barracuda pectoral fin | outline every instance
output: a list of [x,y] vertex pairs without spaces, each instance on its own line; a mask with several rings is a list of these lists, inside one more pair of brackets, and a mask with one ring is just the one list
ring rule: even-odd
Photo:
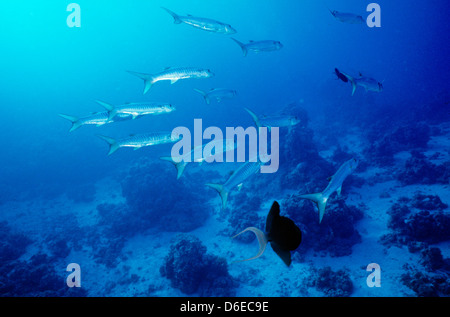
[[176,82],[180,79],[171,79],[170,82],[171,80],[171,84],[177,83]]
[[321,223],[323,217],[325,212],[326,205],[328,198],[329,197],[324,197],[322,193],[316,193],[312,194],[300,195],[300,198],[308,199],[312,201],[317,205],[319,213],[319,223]]
[[237,186],[237,190],[240,191],[242,189],[243,185],[243,183],[242,183],[238,185]]
[[255,259],[260,257],[264,252],[267,245],[268,241],[266,234],[259,229],[254,227],[249,227],[244,230],[231,238],[233,239],[247,231],[251,231],[256,235],[259,245],[259,250],[257,254],[257,255],[247,259],[235,261],[232,263],[235,263],[247,261]]
[[337,195],[340,197],[341,196],[342,186],[340,186],[337,190]]

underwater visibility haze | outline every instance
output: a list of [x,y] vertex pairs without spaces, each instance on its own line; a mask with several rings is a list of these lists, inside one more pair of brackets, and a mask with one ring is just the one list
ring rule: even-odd
[[[44,296],[255,297],[447,297],[450,293],[450,51],[447,1],[378,1],[368,10],[371,1],[354,0],[292,1],[220,0],[52,1],[0,2],[1,75],[0,162],[0,297]],[[225,132],[231,127],[254,128],[259,142],[267,135],[271,159],[279,158],[275,172],[261,173],[265,163],[247,153],[245,162],[209,161],[237,149]],[[185,152],[173,157],[172,149],[187,136],[193,140]],[[208,149],[211,155],[184,162],[185,158]],[[252,144],[251,133],[241,140],[248,151]],[[187,128],[191,135],[174,133],[176,127]],[[193,141],[210,131],[199,147]]]

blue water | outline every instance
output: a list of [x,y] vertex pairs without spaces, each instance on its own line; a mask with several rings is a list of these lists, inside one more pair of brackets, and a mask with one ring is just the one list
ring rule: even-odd
[[[447,1],[410,2],[377,1],[381,8],[381,28],[342,23],[333,18],[327,8],[367,16],[368,1],[179,1],[80,1],[81,27],[69,27],[66,22],[68,2],[43,3],[34,1],[0,3],[1,89],[0,221],[3,227],[0,245],[0,296],[399,296],[449,296],[448,285],[438,284],[436,274],[442,274],[448,281],[449,231],[449,97],[450,79],[448,5]],[[289,111],[309,118],[290,130],[280,128],[280,170],[275,174],[253,176],[240,191],[231,192],[228,210],[222,210],[219,195],[204,183],[223,183],[238,164],[228,163],[188,167],[179,182],[174,167],[158,158],[170,154],[171,145],[158,145],[134,151],[126,147],[107,157],[108,146],[97,134],[120,138],[133,134],[167,131],[182,125],[193,130],[194,119],[203,119],[203,127],[247,127],[255,125],[243,107],[268,115]],[[265,218],[274,199],[283,202],[281,213],[291,218],[303,231],[302,245],[293,252],[292,266],[287,269],[269,246],[262,258],[240,264],[230,263],[257,253],[255,240],[230,242],[229,238],[249,225],[264,229]],[[164,101],[175,105],[176,112],[99,126],[84,126],[69,134],[70,122],[57,115],[63,113],[81,117],[104,109],[94,101],[99,99],[117,105],[129,102]],[[325,189],[328,178],[352,155],[361,161],[359,168],[343,186],[343,199],[333,197],[330,214],[339,213],[320,228],[314,204],[294,197]],[[158,73],[167,67],[195,67],[211,69],[213,78],[158,82],[143,96],[144,81],[126,72]],[[177,23],[160,7],[164,6],[179,14],[211,18],[232,25],[238,32],[232,35],[215,34]],[[211,280],[187,286],[168,270],[169,266],[196,281],[204,278],[169,257],[195,258],[201,272],[206,270],[196,252],[209,255]],[[350,84],[338,80],[333,69],[382,81],[383,92],[371,92],[359,86],[352,98]],[[341,277],[347,274],[353,289],[333,292],[325,291],[314,279],[328,266]],[[367,287],[365,266],[372,262],[383,262],[397,278],[377,288]],[[250,53],[245,58],[231,36],[243,42],[272,39],[282,42],[284,48],[274,52]],[[423,235],[413,235],[420,229],[391,224],[396,202],[408,207],[411,214],[402,214],[399,219],[433,218]],[[227,88],[237,90],[236,97],[207,105],[195,89]],[[71,262],[79,263],[83,273],[82,288],[70,288],[65,285],[66,267]],[[425,292],[401,274],[422,273],[424,286],[428,278],[435,282],[433,291]],[[329,232],[340,226],[340,221],[349,221],[356,235],[343,233],[342,240]],[[443,233],[429,239],[436,221],[442,222]],[[423,206],[422,202],[437,196],[443,205]],[[312,244],[312,235],[326,237],[322,245]],[[33,285],[26,284],[31,275],[46,281]],[[358,216],[345,214],[348,206],[358,208]],[[363,250],[375,243],[372,259]],[[115,271],[106,277],[100,273],[106,269]],[[437,258],[432,270],[426,262]],[[385,234],[399,239],[377,239]],[[401,265],[388,260],[399,256]],[[309,210],[311,217],[304,216],[300,210]],[[219,269],[224,261],[227,267],[224,273]],[[340,289],[343,283],[326,287]],[[338,270],[351,266],[344,275]],[[431,197],[419,198],[417,191]],[[408,271],[401,266],[408,261]],[[357,263],[356,272],[350,263]]]

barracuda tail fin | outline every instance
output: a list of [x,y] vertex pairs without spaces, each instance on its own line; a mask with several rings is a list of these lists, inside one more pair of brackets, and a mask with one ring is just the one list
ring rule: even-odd
[[110,155],[116,151],[120,147],[116,140],[112,138],[106,136],[100,135],[96,135],[100,138],[108,143],[110,147],[109,150],[108,155]]
[[70,132],[71,132],[77,129],[82,125],[80,121],[79,123],[79,118],[74,116],[65,115],[63,114],[59,114],[59,116],[72,122],[72,125],[69,131]]
[[179,179],[182,175],[188,163],[184,161],[176,162],[171,158],[173,157],[160,157],[161,160],[168,161],[172,163],[173,163],[177,170],[177,179]]
[[108,120],[114,119],[113,118],[117,113],[117,111],[114,106],[105,102],[98,100],[95,101],[102,106],[108,111],[109,115]]
[[149,74],[135,72],[131,71],[127,71],[127,72],[140,78],[144,80],[144,90],[143,94],[145,94],[148,92],[152,85],[155,81],[153,75]]
[[162,7],[160,7],[169,13],[174,19],[174,24],[178,24],[182,23],[181,19],[180,19],[179,15],[178,15],[172,11],[166,8]]
[[257,116],[257,115],[247,108],[244,108],[251,116],[253,119],[257,127],[260,128],[261,126],[259,119]]
[[329,198],[322,195],[324,194],[320,193],[313,193],[315,194],[311,194],[301,195],[300,198],[308,199],[312,201],[317,205],[319,212],[319,223],[321,223],[323,217],[325,212],[326,204],[328,199]]
[[206,185],[216,190],[219,194],[222,200],[222,208],[225,209],[226,207],[228,196],[229,192],[225,189],[223,185],[219,184],[215,184],[209,183]]
[[207,93],[201,90],[193,88],[195,89],[193,90],[201,94],[203,97],[205,101],[209,106],[210,103],[210,98],[209,98]]
[[259,229],[254,227],[249,227],[244,230],[231,238],[233,239],[245,232],[250,231],[251,231],[256,235],[259,245],[259,250],[257,254],[253,257],[243,260],[236,261],[232,262],[235,263],[247,261],[255,259],[261,256],[264,252],[266,248],[268,241],[266,234]]
[[234,38],[230,38],[235,42],[241,47],[244,57],[247,56],[248,51],[247,48],[245,44],[239,41]]

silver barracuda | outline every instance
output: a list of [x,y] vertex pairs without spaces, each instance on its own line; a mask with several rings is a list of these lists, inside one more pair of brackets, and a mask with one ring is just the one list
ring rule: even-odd
[[234,34],[237,32],[231,25],[207,18],[195,17],[191,15],[181,16],[166,8],[161,7],[166,11],[174,18],[174,23],[179,24],[184,23],[198,29],[216,33],[229,34]]
[[242,51],[244,56],[247,56],[248,52],[248,51],[252,51],[256,53],[262,52],[266,52],[279,50],[284,47],[283,46],[281,42],[277,41],[270,40],[256,41],[250,41],[249,43],[245,44],[233,38],[230,38],[239,45]]
[[169,81],[173,84],[181,79],[192,79],[207,78],[215,76],[209,69],[198,68],[194,67],[181,67],[179,68],[167,68],[161,72],[155,74],[137,73],[139,72],[128,71],[129,73],[134,75],[144,80],[144,94],[146,94],[149,90],[153,84],[159,81]]
[[365,88],[366,91],[381,92],[383,91],[383,84],[374,79],[369,77],[364,77],[360,74],[360,78],[355,78],[345,73],[340,72],[350,81],[350,82],[352,86],[352,96],[353,96],[356,90],[357,86],[361,86],[361,87]]
[[[219,140],[214,140],[208,143],[194,148],[190,151],[178,157],[160,157],[161,161],[162,160],[168,161],[174,164],[177,170],[177,180],[181,177],[188,163],[193,161],[192,158],[197,149],[201,149],[202,153],[202,158],[198,160],[193,160],[196,162],[202,164],[204,161],[213,156],[222,154],[228,151],[236,150],[237,144],[231,139],[221,139]],[[214,154],[208,153],[209,155],[205,156],[204,150],[207,146],[215,149]]]
[[219,194],[221,198],[222,202],[222,208],[225,210],[229,193],[232,189],[236,187],[240,188],[245,180],[251,176],[259,172],[262,164],[264,164],[259,160],[256,162],[252,162],[250,161],[243,164],[232,174],[224,184],[215,184],[211,183],[205,184],[208,186],[216,190]]
[[230,99],[234,97],[238,93],[234,90],[230,89],[219,88],[215,88],[208,91],[204,91],[197,89],[193,89],[197,92],[202,95],[205,101],[209,106],[210,103],[212,98],[217,100],[215,101],[220,102],[224,99]]
[[344,23],[355,24],[360,24],[364,23],[364,20],[362,16],[351,13],[347,13],[341,12],[334,10],[329,10],[330,12],[335,18],[337,20]]
[[328,185],[323,192],[311,194],[301,195],[300,198],[309,199],[316,203],[319,211],[319,223],[321,222],[324,215],[327,202],[330,196],[336,191],[339,196],[341,195],[342,185],[345,179],[357,168],[358,164],[358,160],[352,158],[343,164],[333,176],[331,177]]
[[108,143],[110,147],[109,150],[108,155],[110,155],[118,149],[122,147],[131,147],[136,150],[142,147],[175,142],[181,139],[181,136],[177,134],[169,132],[154,132],[150,133],[135,135],[117,140],[103,135],[98,135],[98,137],[102,139]]
[[270,131],[272,127],[291,127],[298,124],[301,121],[295,116],[282,115],[276,116],[262,116],[258,117],[255,113],[250,110],[246,108],[244,109],[250,114],[254,121],[257,127],[267,127]]
[[[90,125],[101,126],[110,123],[129,120],[133,119],[132,115],[123,113],[118,115],[112,119],[109,118],[109,112],[98,112],[87,116],[82,117],[78,117],[64,114],[59,114],[59,116],[70,121],[72,125],[69,132],[71,132],[85,125]],[[137,118],[141,116],[137,116]]]
[[115,106],[99,100],[95,101],[103,106],[107,110],[109,114],[109,119],[113,119],[117,114],[124,114],[131,115],[133,119],[145,115],[156,115],[165,113],[169,113],[176,110],[171,104],[167,103],[144,102],[138,103],[129,103],[121,105]]

